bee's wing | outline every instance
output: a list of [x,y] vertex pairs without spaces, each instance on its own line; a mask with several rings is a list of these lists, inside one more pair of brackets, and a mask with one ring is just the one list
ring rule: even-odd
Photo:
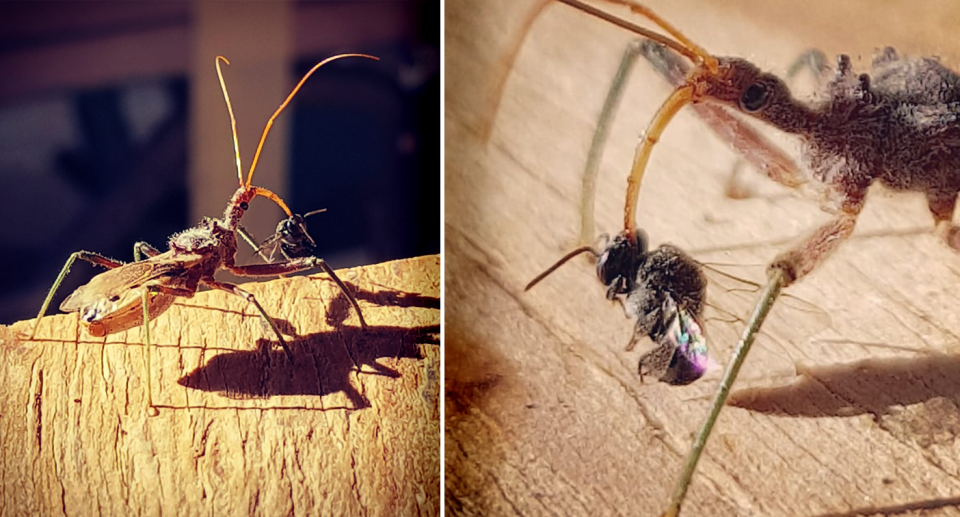
[[669,299],[670,322],[654,349],[647,352],[639,359],[639,373],[642,381],[645,375],[654,377],[663,382],[674,385],[684,385],[692,383],[704,375],[713,363],[707,352],[707,342],[699,324],[695,317]]
[[[769,379],[796,375],[797,361],[804,357],[803,349],[808,345],[810,338],[831,325],[830,315],[824,310],[812,303],[801,298],[782,293],[775,303],[761,329],[750,357],[745,364],[742,377],[746,379]],[[764,268],[760,266],[732,266],[705,263],[703,269],[708,279],[707,306],[703,315],[704,333],[709,341],[711,357],[722,363],[727,362],[734,347],[741,337],[750,315],[758,301],[765,277]]]

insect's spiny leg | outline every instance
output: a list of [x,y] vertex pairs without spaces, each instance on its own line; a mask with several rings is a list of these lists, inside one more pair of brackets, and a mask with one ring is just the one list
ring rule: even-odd
[[769,280],[760,295],[760,299],[736,348],[720,382],[718,389],[711,403],[710,412],[699,430],[673,493],[670,505],[662,517],[677,517],[679,511],[701,455],[719,414],[725,404],[732,386],[735,381],[759,330],[786,282],[783,270],[773,269]]
[[281,346],[290,360],[294,362],[294,357],[291,351],[276,324],[259,303],[256,299],[253,294],[240,288],[239,286],[230,283],[217,281],[212,278],[203,278],[201,281],[212,288],[223,290],[242,297],[255,306],[263,319],[265,319],[276,335]]
[[148,243],[144,241],[137,241],[134,246],[134,262],[140,262],[143,256],[150,257],[156,256],[162,253],[154,247]]
[[147,412],[148,416],[156,416],[160,413],[153,404],[152,391],[151,346],[149,311],[148,301],[149,293],[149,289],[143,288],[141,294],[141,301],[143,312],[143,333],[145,341],[145,346],[143,350],[145,357],[144,361],[146,370],[145,380],[146,384]]
[[45,314],[57,290],[69,272],[74,262],[79,259],[111,269],[122,266],[122,262],[116,261],[95,253],[84,251],[79,251],[72,254],[68,259],[60,272],[43,303],[29,337],[30,340],[34,339],[41,320]]
[[960,227],[954,225],[952,221],[957,203],[957,193],[947,194],[949,195],[937,196],[928,196],[928,207],[934,219],[936,231],[946,244],[952,248],[960,250]]
[[325,261],[317,257],[304,257],[276,263],[266,264],[257,264],[242,266],[236,266],[228,268],[233,274],[240,276],[270,276],[294,273],[319,267],[331,277],[344,293],[356,311],[362,328],[366,329],[367,325],[363,317],[358,303],[343,283]]
[[259,311],[263,319],[265,319],[276,335],[281,346],[291,362],[294,362],[294,357],[290,349],[284,339],[280,331],[273,320],[266,312],[253,295],[246,292],[242,291],[246,296],[247,300],[253,304]]

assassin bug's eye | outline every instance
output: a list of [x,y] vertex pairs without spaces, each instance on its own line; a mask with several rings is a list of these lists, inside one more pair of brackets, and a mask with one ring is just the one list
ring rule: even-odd
[[241,202],[240,205],[239,205],[242,210],[246,210],[250,207],[249,206],[247,202]]
[[744,92],[740,100],[740,105],[746,112],[754,112],[764,107],[768,99],[768,88],[763,84],[758,82],[750,85]]

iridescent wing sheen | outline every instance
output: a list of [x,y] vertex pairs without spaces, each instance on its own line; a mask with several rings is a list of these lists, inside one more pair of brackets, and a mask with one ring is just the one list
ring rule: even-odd
[[667,313],[671,314],[669,326],[659,340],[656,347],[642,356],[639,362],[639,373],[642,381],[645,375],[655,376],[659,381],[674,385],[685,385],[694,382],[706,373],[711,363],[707,350],[707,343],[699,324],[693,316],[668,299]]

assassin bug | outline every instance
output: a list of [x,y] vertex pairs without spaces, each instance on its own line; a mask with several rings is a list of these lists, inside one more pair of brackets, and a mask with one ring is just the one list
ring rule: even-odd
[[[628,185],[624,214],[623,239],[636,239],[635,213],[642,178],[653,147],[672,118],[684,106],[691,103],[700,116],[759,170],[778,183],[793,188],[808,186],[819,192],[821,208],[833,217],[795,246],[778,255],[768,268],[768,281],[728,365],[706,420],[699,430],[665,515],[678,515],[700,455],[762,323],[784,287],[793,284],[815,269],[850,236],[864,205],[869,186],[876,181],[893,190],[924,193],[938,233],[948,246],[960,250],[960,229],[951,222],[960,188],[960,172],[955,170],[960,154],[960,76],[934,58],[903,57],[891,48],[882,49],[873,59],[871,74],[855,74],[849,56],[839,55],[833,77],[826,82],[821,99],[807,104],[796,100],[783,80],[762,71],[744,59],[712,56],[646,7],[626,0],[609,0],[647,18],[670,36],[665,36],[633,24],[575,0],[559,0],[582,11],[615,24],[660,45],[667,64],[679,71],[669,74],[675,88],[648,125],[637,148]],[[798,137],[803,145],[804,169],[741,118],[752,118]],[[605,138],[603,131],[626,77],[615,79],[590,155],[596,157]],[[592,219],[593,190],[589,174],[584,178],[582,235],[587,235]]]
[[[313,67],[300,81],[267,122],[245,181],[243,175],[236,129],[236,122],[221,71],[220,60],[229,65],[227,58],[218,55],[215,62],[221,87],[230,117],[239,185],[229,202],[222,219],[206,218],[195,227],[173,235],[168,242],[169,250],[162,253],[143,241],[134,245],[135,262],[126,264],[91,252],[81,251],[73,253],[63,267],[42,306],[29,337],[33,339],[54,294],[75,261],[79,259],[110,269],[96,276],[65,299],[60,308],[66,312],[79,312],[80,322],[92,336],[100,337],[142,325],[146,343],[147,399],[148,410],[151,415],[159,414],[153,404],[150,379],[150,343],[149,322],[168,309],[176,297],[193,297],[201,284],[238,295],[254,305],[261,316],[271,327],[286,355],[293,361],[293,355],[277,326],[252,294],[234,284],[214,280],[214,274],[223,268],[239,276],[252,277],[273,276],[321,267],[330,272],[325,263],[314,257],[297,258],[272,264],[236,265],[235,258],[237,249],[236,234],[241,219],[255,197],[262,196],[276,203],[290,217],[294,217],[282,199],[268,189],[250,185],[261,150],[274,120],[283,110],[314,71],[330,61],[346,57],[378,58],[362,54],[342,54],[325,59]],[[361,326],[366,326],[361,316]],[[143,253],[148,257],[140,260]]]

